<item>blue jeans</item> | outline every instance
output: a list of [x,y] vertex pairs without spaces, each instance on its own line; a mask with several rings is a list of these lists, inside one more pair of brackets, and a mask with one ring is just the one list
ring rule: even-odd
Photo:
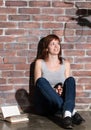
[[45,115],[54,114],[59,111],[62,112],[66,111],[67,110],[71,112],[72,112],[75,106],[75,81],[73,77],[70,77],[65,80],[63,87],[63,96],[59,96],[56,92],[51,86],[48,81],[49,80],[45,80],[47,79],[41,77],[41,78],[38,79],[36,83],[35,92],[34,102],[35,108],[37,114]]

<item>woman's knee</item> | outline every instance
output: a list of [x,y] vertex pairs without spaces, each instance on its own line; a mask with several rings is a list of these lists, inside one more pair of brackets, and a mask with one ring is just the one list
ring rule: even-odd
[[65,88],[66,86],[68,90],[70,88],[71,90],[71,88],[75,90],[76,85],[74,77],[69,77],[65,80],[64,85]]
[[65,83],[70,84],[75,86],[75,81],[74,77],[68,77],[65,81]]
[[41,77],[37,79],[36,84],[40,84],[46,82],[46,79],[42,77]]
[[75,82],[75,78],[73,77],[68,77],[66,80],[66,81]]

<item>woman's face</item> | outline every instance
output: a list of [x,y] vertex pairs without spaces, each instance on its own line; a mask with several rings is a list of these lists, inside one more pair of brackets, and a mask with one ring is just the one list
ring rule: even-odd
[[48,47],[47,51],[48,49],[48,53],[52,54],[53,55],[58,55],[60,51],[60,44],[58,40],[53,39],[49,44]]

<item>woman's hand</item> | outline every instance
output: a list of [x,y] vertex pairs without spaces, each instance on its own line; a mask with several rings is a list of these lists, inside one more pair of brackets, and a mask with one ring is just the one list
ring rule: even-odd
[[58,85],[55,89],[56,93],[60,94],[58,95],[61,96],[62,95],[63,89],[61,85]]

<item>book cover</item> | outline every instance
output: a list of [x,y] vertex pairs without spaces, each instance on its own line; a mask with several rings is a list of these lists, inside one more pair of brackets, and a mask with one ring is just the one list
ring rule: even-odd
[[7,122],[15,123],[20,122],[29,121],[28,115],[26,114],[21,114],[17,105],[13,106],[3,106],[1,107],[2,115],[2,120],[9,121]]

